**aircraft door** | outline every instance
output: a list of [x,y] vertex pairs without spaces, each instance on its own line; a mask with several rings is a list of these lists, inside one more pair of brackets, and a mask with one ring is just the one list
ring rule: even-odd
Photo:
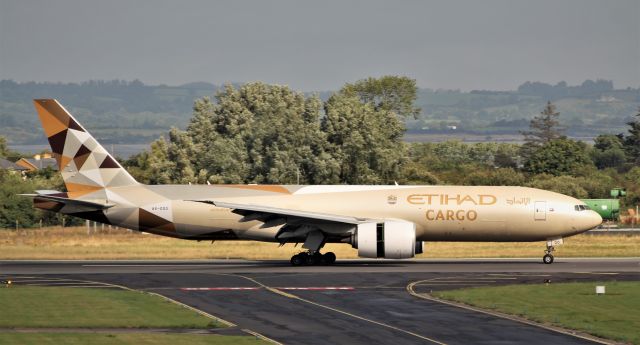
[[534,219],[537,220],[546,220],[546,201],[536,201],[534,205]]

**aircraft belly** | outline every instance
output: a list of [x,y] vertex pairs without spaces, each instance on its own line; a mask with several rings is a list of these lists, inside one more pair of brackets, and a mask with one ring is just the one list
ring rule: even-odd
[[125,228],[135,230],[139,230],[138,208],[134,207],[114,207],[104,211],[107,218],[112,224]]
[[237,229],[242,227],[242,223],[238,223],[239,216],[233,213],[228,209],[220,208],[210,205],[185,201],[174,201],[172,213],[175,226],[178,233],[183,236],[198,236]]

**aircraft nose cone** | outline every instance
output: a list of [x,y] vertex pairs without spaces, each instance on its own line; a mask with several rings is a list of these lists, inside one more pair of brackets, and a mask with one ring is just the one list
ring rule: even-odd
[[590,212],[589,210],[589,215],[585,215],[585,224],[586,229],[592,229],[600,225],[603,221],[602,217],[596,212],[591,210]]

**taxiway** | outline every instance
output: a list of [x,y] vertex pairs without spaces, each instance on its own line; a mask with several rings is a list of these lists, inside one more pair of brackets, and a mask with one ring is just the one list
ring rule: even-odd
[[408,261],[340,260],[334,266],[292,267],[285,261],[214,260],[210,261],[0,261],[0,280],[11,279],[17,284],[108,288],[123,287],[157,293],[224,319],[243,329],[249,329],[284,344],[317,344],[338,343],[361,344],[495,344],[583,344],[594,343],[594,339],[560,332],[416,297],[432,291],[464,287],[530,283],[580,281],[640,280],[640,258],[618,259],[559,259],[553,265],[544,265],[537,259],[419,260]]

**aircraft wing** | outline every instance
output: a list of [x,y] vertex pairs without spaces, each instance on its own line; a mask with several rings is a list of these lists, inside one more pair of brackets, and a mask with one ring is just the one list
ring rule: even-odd
[[374,219],[355,217],[305,211],[271,207],[262,205],[233,203],[209,200],[191,200],[193,201],[211,204],[215,206],[232,209],[234,213],[245,216],[246,221],[253,220],[263,220],[260,218],[287,217],[292,217],[300,219],[318,220],[323,221],[356,225],[365,222],[375,221]]

